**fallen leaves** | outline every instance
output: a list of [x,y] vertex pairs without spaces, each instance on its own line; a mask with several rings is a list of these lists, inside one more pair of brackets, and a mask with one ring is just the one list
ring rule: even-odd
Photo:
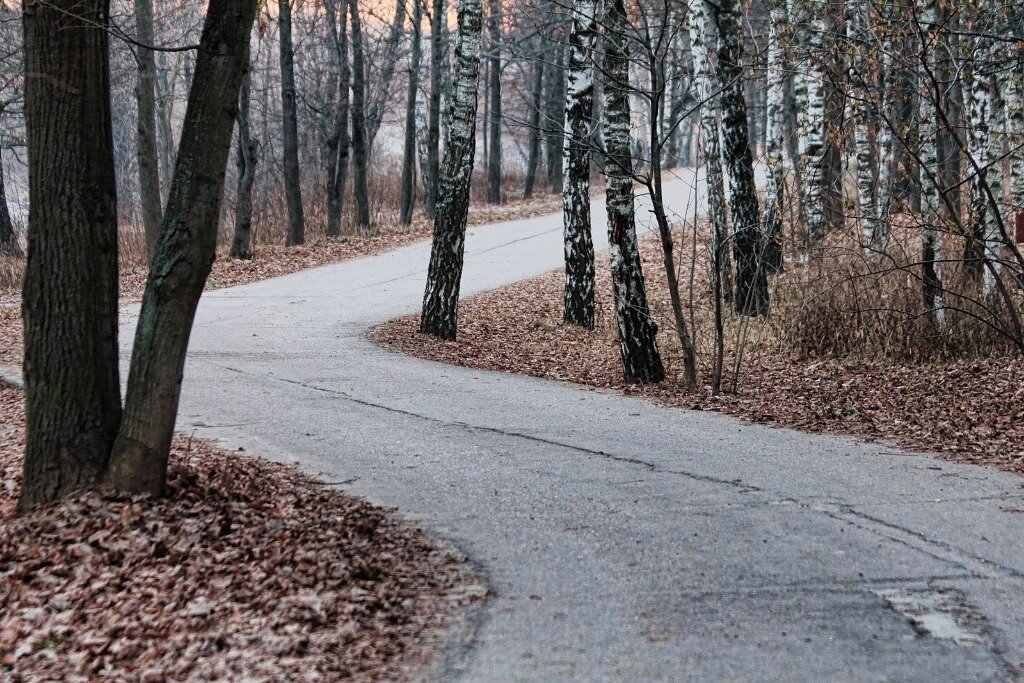
[[318,485],[292,467],[214,449],[190,438],[175,439],[167,497],[157,500],[84,493],[66,502],[17,517],[13,514],[25,436],[21,391],[0,386],[0,469],[5,487],[0,492],[0,674],[7,680],[286,680],[392,679],[406,677],[410,667],[430,656],[428,644],[452,607],[480,595],[453,555],[381,509]]

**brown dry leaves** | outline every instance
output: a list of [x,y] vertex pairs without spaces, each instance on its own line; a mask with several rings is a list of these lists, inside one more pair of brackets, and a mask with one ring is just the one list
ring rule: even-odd
[[161,500],[114,498],[90,492],[51,508],[13,517],[24,433],[21,391],[0,386],[0,470],[5,481],[0,500],[0,674],[6,680],[290,680],[389,679],[405,677],[410,666],[424,661],[433,632],[453,606],[480,592],[460,571],[456,560],[409,526],[395,521],[387,512],[313,483],[294,468],[212,448],[180,436],[175,440],[168,495]]
[[[710,340],[707,322],[698,341],[705,364],[701,373],[705,383],[697,395],[686,394],[681,381],[682,365],[657,243],[648,239],[641,242],[651,308],[662,327],[658,336],[668,373],[667,381],[655,386],[626,385],[622,380],[608,268],[597,268],[597,328],[592,332],[565,325],[561,321],[562,273],[555,272],[464,300],[460,305],[458,341],[448,342],[418,334],[416,316],[392,321],[370,335],[377,342],[412,355],[480,369],[512,372],[618,390],[674,407],[717,410],[753,421],[807,430],[858,435],[917,450],[938,452],[954,460],[992,465],[1024,475],[1024,363],[1014,357],[913,365],[887,361],[850,361],[797,358],[772,341],[770,330],[751,330],[765,341],[756,351],[749,350],[738,393],[710,397]],[[728,368],[734,357],[730,348],[725,359]],[[732,344],[734,329],[729,329],[726,344]],[[698,282],[697,296],[707,296]]]

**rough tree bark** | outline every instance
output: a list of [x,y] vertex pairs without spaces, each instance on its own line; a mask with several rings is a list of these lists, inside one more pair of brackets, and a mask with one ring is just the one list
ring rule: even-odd
[[490,0],[491,9],[488,20],[490,43],[489,66],[490,105],[489,118],[489,142],[490,152],[487,165],[488,181],[487,201],[492,204],[500,204],[502,200],[501,184],[502,180],[502,130],[501,49],[502,0]]
[[19,244],[8,208],[2,159],[0,159],[0,256],[22,258],[24,254]]
[[593,56],[598,36],[598,3],[591,0],[575,0],[572,8],[573,16],[569,39],[563,151],[563,181],[562,185],[565,273],[565,284],[563,302],[564,321],[590,329],[594,327],[595,259],[592,232],[590,193],[590,175],[591,161],[590,140],[593,110],[594,80]]
[[353,0],[349,2],[352,26],[352,138],[353,176],[353,197],[356,207],[356,227],[362,234],[370,229],[370,212],[368,188],[368,144],[366,124],[366,83],[361,21],[357,1]]
[[110,462],[109,481],[117,490],[158,495],[164,490],[170,445],[178,406],[185,357],[195,311],[215,256],[218,222],[226,168],[242,79],[248,63],[249,37],[258,4],[255,0],[211,0],[207,11],[182,131],[181,143],[162,230],[147,281],[134,342],[123,417]]
[[761,229],[757,189],[755,178],[744,89],[741,15],[737,0],[721,0],[719,10],[716,14],[719,42],[718,65],[722,113],[723,151],[729,169],[730,203],[733,222],[733,251],[735,263],[735,283],[734,306],[737,312],[747,315],[766,315],[769,310],[769,296],[767,284],[767,270],[762,263],[763,236]]
[[711,220],[712,288],[717,290],[716,301],[731,298],[731,262],[728,249],[728,215],[726,206],[718,118],[718,82],[710,58],[716,44],[715,32],[705,1],[695,0],[690,10],[689,25],[694,66],[695,82],[699,100],[707,194],[708,213]]
[[433,0],[431,8],[430,80],[429,104],[427,121],[428,155],[427,174],[430,180],[424,186],[425,211],[428,219],[435,219],[440,168],[440,136],[442,77],[442,63],[444,50],[445,0]]
[[145,47],[155,45],[152,0],[135,0],[135,15],[137,39],[143,45],[137,46],[138,76],[136,86],[137,116],[136,141],[136,154],[139,171],[141,207],[148,254],[150,258],[154,252],[162,220],[162,213],[156,123],[156,100],[155,93],[156,67],[154,51]]
[[281,78],[283,149],[283,173],[289,225],[286,237],[286,246],[302,245],[305,240],[305,226],[298,152],[298,131],[295,75],[294,68],[294,53],[292,37],[291,0],[278,0],[280,37],[280,62]]
[[650,314],[646,297],[644,277],[637,244],[633,187],[633,163],[630,146],[630,125],[629,42],[624,0],[608,0],[603,43],[604,48],[605,86],[604,98],[606,122],[605,128],[608,234],[620,351],[626,382],[659,383],[664,377],[664,370],[657,345],[657,325]]
[[256,173],[258,142],[252,137],[250,116],[251,82],[250,76],[247,72],[242,81],[239,103],[237,153],[237,185],[234,232],[229,256],[238,259],[251,259],[253,255],[252,222],[253,216],[253,189]]
[[110,76],[108,56],[109,1],[105,0],[27,0],[24,6],[25,102],[29,156],[29,197],[28,253],[23,294],[26,437],[23,484],[19,505],[22,509],[96,483],[104,473],[121,417],[117,335],[118,262],[116,193],[110,104]]
[[419,76],[421,56],[421,25],[422,21],[421,0],[413,0],[413,19],[405,123],[401,185],[400,222],[403,226],[411,224],[415,200],[415,174],[417,147],[416,122],[417,110],[417,95],[419,87]]
[[455,55],[455,75],[450,112],[449,137],[446,144],[444,162],[438,186],[433,242],[419,331],[446,339],[455,339],[457,331],[457,318],[465,239],[476,138],[477,87],[480,69],[482,18],[482,0],[464,0],[459,4],[458,17],[459,34]]

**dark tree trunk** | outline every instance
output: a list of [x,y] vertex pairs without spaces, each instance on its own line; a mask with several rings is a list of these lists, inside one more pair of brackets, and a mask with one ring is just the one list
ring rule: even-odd
[[185,116],[178,157],[162,231],[146,285],[132,352],[124,414],[110,462],[109,481],[117,490],[158,495],[164,491],[168,457],[178,406],[185,358],[195,310],[215,256],[218,223],[226,168],[241,84],[248,62],[249,37],[258,2],[254,0],[211,0],[207,12]]
[[350,102],[349,94],[351,77],[348,53],[348,17],[347,0],[341,0],[340,8],[331,0],[328,4],[328,12],[338,65],[338,100],[336,106],[332,132],[328,140],[327,205],[327,215],[326,236],[335,237],[340,235],[347,177],[350,142],[349,130]]
[[541,140],[542,136],[541,123],[541,113],[543,104],[544,63],[543,54],[538,54],[533,67],[532,102],[528,120],[529,136],[529,147],[525,177],[524,190],[524,198],[529,198],[533,195],[541,153]]
[[370,229],[370,213],[368,189],[368,157],[366,119],[365,80],[365,70],[361,23],[357,0],[350,0],[349,7],[351,12],[352,30],[352,133],[353,179],[353,196],[356,207],[356,226],[361,233]]
[[22,258],[24,255],[17,238],[7,204],[4,173],[2,163],[0,160],[0,256],[5,256],[18,258]]
[[366,145],[368,155],[372,155],[373,144],[382,122],[393,90],[388,86],[392,81],[401,51],[400,47],[404,33],[404,26],[406,18],[406,0],[397,0],[394,19],[391,25],[387,41],[383,49],[384,63],[375,74],[375,78],[383,85],[376,90],[376,95],[372,101],[368,101],[365,109]]
[[563,177],[564,109],[566,81],[564,52],[561,40],[552,40],[549,49],[549,67],[545,71],[548,79],[546,112],[547,176],[551,193],[561,194]]
[[454,89],[450,110],[451,118],[443,168],[438,189],[438,201],[431,255],[419,331],[446,339],[456,339],[459,292],[463,263],[466,224],[469,206],[476,137],[477,90],[480,67],[480,48],[482,25],[482,0],[462,0],[458,12],[459,36],[455,56],[455,72]]
[[294,71],[294,54],[292,38],[291,0],[279,0],[281,93],[282,97],[283,162],[284,182],[289,224],[285,244],[289,246],[302,245],[305,240],[305,229],[298,150],[298,131],[295,76]]
[[[156,124],[156,106],[155,91],[156,65],[153,51],[140,46],[137,50],[139,72],[136,87],[136,95],[138,112],[136,146],[143,220],[148,256],[152,256],[157,241],[162,220],[162,214]],[[138,41],[147,46],[154,45],[153,8],[152,0],[135,0],[135,13]]]
[[253,205],[252,196],[256,170],[258,144],[251,134],[250,112],[251,114],[250,100],[251,82],[250,75],[246,72],[241,88],[238,123],[237,163],[238,179],[236,200],[234,233],[231,248],[229,253],[230,257],[238,259],[251,259],[253,255],[252,225]]
[[416,130],[417,95],[419,86],[419,75],[421,55],[421,25],[422,19],[421,0],[414,0],[410,64],[408,79],[407,106],[406,112],[401,187],[401,199],[400,222],[403,226],[411,224],[415,200],[415,174],[417,147]]
[[719,36],[719,58],[718,62],[723,133],[723,151],[729,170],[730,197],[733,222],[733,250],[735,262],[735,288],[734,305],[737,311],[746,315],[762,315],[768,312],[767,270],[762,263],[763,238],[760,223],[760,215],[744,93],[740,12],[735,0],[723,0],[716,16]]
[[487,167],[488,175],[488,186],[487,199],[490,204],[500,204],[502,200],[501,194],[502,170],[502,124],[501,79],[501,27],[502,17],[501,0],[490,0],[491,10],[489,17],[490,50],[489,63],[490,109],[489,113],[490,125],[489,135],[490,147]]
[[608,232],[620,350],[626,381],[644,383],[660,382],[664,377],[664,370],[656,342],[657,326],[649,312],[635,228],[635,211],[633,189],[633,165],[630,146],[629,59],[626,11],[623,0],[611,0],[607,13],[604,38],[605,70],[605,125]]
[[598,34],[598,4],[590,0],[576,0],[573,4],[573,18],[570,32],[564,124],[564,177],[562,185],[565,271],[565,284],[563,302],[563,317],[566,322],[590,329],[594,326],[595,261],[592,228],[590,196],[590,174],[591,156],[589,135],[593,111],[594,79],[593,56]]
[[427,218],[435,219],[439,176],[441,104],[442,82],[442,65],[444,46],[445,4],[444,0],[433,0],[431,8],[430,85],[427,132],[428,141],[427,174],[429,181],[424,188],[425,207]]
[[25,102],[29,156],[29,212],[28,253],[23,294],[26,407],[26,444],[20,508],[51,501],[64,494],[97,483],[104,472],[121,416],[117,336],[118,261],[116,193],[109,91],[108,35],[109,7],[108,0],[27,0],[24,6]]

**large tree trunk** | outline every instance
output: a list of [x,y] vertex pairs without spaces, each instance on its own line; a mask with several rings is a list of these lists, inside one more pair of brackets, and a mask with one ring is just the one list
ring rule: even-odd
[[302,245],[305,240],[305,228],[298,149],[297,97],[294,68],[294,53],[292,39],[291,0],[278,0],[280,36],[280,63],[281,77],[283,157],[284,186],[289,224],[286,239],[286,246]]
[[783,263],[782,232],[786,178],[784,161],[786,137],[785,112],[785,80],[789,72],[783,39],[788,21],[784,0],[773,0],[769,12],[770,31],[767,49],[767,73],[765,151],[766,183],[765,196],[765,223],[764,227],[765,243],[764,266],[772,273],[781,272]]
[[328,11],[338,67],[338,97],[334,114],[332,133],[328,140],[327,209],[326,236],[335,237],[341,234],[341,229],[345,190],[347,182],[348,162],[350,146],[349,126],[350,108],[350,98],[349,94],[351,77],[348,52],[348,17],[347,0],[340,0],[340,9],[334,0],[329,0]]
[[731,299],[731,262],[728,249],[728,215],[725,198],[724,177],[721,163],[720,138],[718,120],[718,81],[711,64],[710,57],[716,45],[715,27],[709,15],[706,1],[696,0],[691,8],[690,31],[696,88],[700,102],[700,114],[707,193],[707,205],[711,226],[711,280],[717,305],[724,298]]
[[527,124],[529,131],[529,144],[524,186],[524,198],[532,197],[536,183],[537,171],[540,163],[542,135],[541,124],[541,114],[543,106],[544,61],[542,52],[539,51],[533,65],[533,80],[531,90],[531,105]]
[[620,351],[626,381],[642,383],[660,382],[664,377],[664,370],[656,342],[657,325],[651,316],[647,304],[644,277],[637,244],[633,187],[633,163],[630,146],[630,124],[629,44],[624,0],[610,0],[606,18],[604,39],[605,69],[605,125],[608,230],[610,255]]
[[207,11],[181,136],[181,144],[162,230],[146,284],[132,354],[123,419],[110,461],[109,482],[117,489],[134,493],[162,494],[165,486],[168,456],[178,407],[185,358],[195,310],[215,256],[218,223],[226,168],[242,79],[248,63],[249,37],[258,2],[254,0],[211,0]]
[[368,188],[368,142],[366,124],[366,83],[365,79],[366,71],[364,60],[361,22],[357,0],[351,0],[349,4],[352,24],[352,144],[353,166],[353,196],[356,207],[356,225],[359,232],[364,233],[370,229],[370,212]]
[[450,115],[449,135],[438,191],[437,216],[435,220],[433,242],[419,331],[446,339],[456,338],[459,292],[461,279],[476,137],[477,88],[480,68],[482,17],[482,0],[462,0],[458,13],[459,34],[455,57],[455,76]]
[[487,165],[488,179],[487,199],[490,204],[500,204],[502,200],[501,196],[502,168],[502,106],[501,83],[501,27],[502,17],[501,0],[490,0],[491,10],[488,20],[491,46],[490,45],[489,66],[490,105],[489,118],[490,122],[489,139],[490,152]]
[[256,171],[258,143],[251,135],[250,107],[251,79],[249,73],[245,74],[241,88],[238,122],[237,163],[238,178],[235,211],[235,222],[232,243],[229,254],[234,259],[251,259],[253,255],[252,222],[253,216],[253,188]]
[[2,159],[0,159],[0,256],[22,258],[24,255],[16,235],[7,202],[4,173]]
[[431,7],[430,81],[429,105],[427,121],[428,155],[427,174],[430,180],[424,186],[425,209],[428,218],[435,219],[440,169],[440,136],[442,80],[442,63],[444,50],[445,0],[433,0]]
[[728,165],[733,229],[733,250],[735,262],[735,285],[734,306],[737,311],[746,315],[764,315],[768,313],[769,305],[766,270],[762,263],[763,236],[761,230],[759,209],[745,98],[740,10],[735,0],[722,0],[716,17],[719,36],[718,70],[720,75],[724,157]]
[[162,214],[156,124],[156,102],[155,93],[156,65],[153,51],[144,46],[154,46],[153,8],[151,0],[135,0],[136,34],[141,45],[137,50],[139,71],[136,85],[137,119],[136,153],[139,171],[141,208],[148,255],[153,256],[162,220]]
[[104,472],[121,416],[117,334],[118,260],[116,192],[110,107],[110,75],[108,57],[109,2],[105,0],[27,0],[24,6],[25,102],[29,156],[29,210],[28,253],[23,294],[26,407],[26,444],[20,508],[51,501],[68,492],[95,484]]
[[401,186],[400,224],[405,225],[411,224],[415,200],[415,177],[417,146],[416,124],[417,108],[417,95],[419,87],[419,77],[421,54],[421,25],[422,21],[421,0],[413,0],[414,7],[406,109]]
[[572,7],[573,17],[569,40],[563,152],[563,182],[562,186],[565,270],[565,285],[563,303],[564,321],[590,329],[594,327],[595,259],[592,231],[590,196],[590,129],[593,111],[594,81],[594,68],[593,57],[598,35],[598,4],[592,0],[575,0]]

